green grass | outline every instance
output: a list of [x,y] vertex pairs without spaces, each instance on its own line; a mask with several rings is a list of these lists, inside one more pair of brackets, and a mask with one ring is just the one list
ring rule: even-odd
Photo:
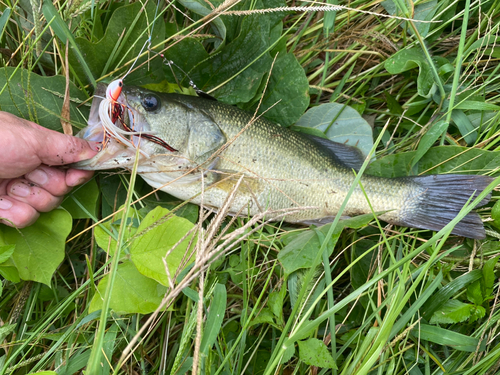
[[[73,219],[60,214],[58,225],[73,225],[65,246],[23,248],[19,239],[14,250],[7,239],[15,237],[3,227],[0,232],[0,271],[2,282],[0,306],[0,374],[27,374],[46,371],[50,374],[181,374],[193,371],[204,374],[493,374],[500,370],[498,258],[500,254],[498,196],[494,191],[492,203],[478,210],[489,234],[482,242],[453,236],[449,225],[438,233],[394,226],[364,217],[340,231],[338,226],[312,229],[254,218],[226,216],[227,206],[214,215],[152,189],[134,175],[105,172],[69,196],[63,205]],[[80,1],[40,5],[35,1],[0,4],[1,56],[0,93],[0,108],[58,130],[67,68],[71,82],[71,120],[76,129],[85,125],[89,107],[80,104],[92,95],[94,82],[108,82],[127,72],[152,31],[152,47],[176,64],[169,67],[154,53],[143,52],[125,84],[149,84],[156,89],[192,92],[188,80],[222,100],[251,111],[259,107],[269,118],[289,126],[301,117],[305,109],[332,101],[355,108],[372,125],[376,160],[365,172],[385,176],[451,172],[499,176],[499,33],[500,1],[431,0],[411,3],[401,0],[339,2],[345,7],[327,16],[317,11],[215,16],[207,2],[159,4],[150,0],[143,12],[141,2],[124,3]],[[54,275],[44,279],[34,271],[29,277],[15,266],[23,263],[21,252],[44,259],[62,257],[62,264],[39,263]],[[262,0],[224,3],[225,11],[247,11],[284,6],[311,6],[319,4]],[[306,250],[313,258],[288,275],[283,253]],[[169,256],[148,255],[153,239],[168,245]],[[286,106],[286,117],[275,110],[275,92]],[[66,42],[70,47],[68,68],[65,63]],[[468,204],[453,224],[473,208]]]

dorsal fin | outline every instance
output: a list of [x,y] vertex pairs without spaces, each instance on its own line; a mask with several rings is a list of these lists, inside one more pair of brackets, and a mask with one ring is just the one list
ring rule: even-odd
[[301,133],[306,137],[313,141],[319,145],[328,152],[333,155],[334,158],[339,160],[343,164],[347,167],[358,171],[361,167],[365,160],[365,158],[361,151],[356,147],[347,145],[309,134],[305,133]]
[[203,91],[196,88],[195,87],[196,94],[197,92],[198,97],[214,101],[219,101],[216,98],[209,94]]

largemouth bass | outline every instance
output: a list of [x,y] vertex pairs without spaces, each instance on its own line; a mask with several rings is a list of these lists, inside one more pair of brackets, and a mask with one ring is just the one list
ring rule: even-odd
[[[208,99],[184,95],[158,93],[136,87],[124,87],[118,100],[123,106],[123,118],[115,124],[128,139],[140,149],[137,173],[149,184],[183,200],[187,200],[216,210],[222,206],[236,183],[240,184],[230,207],[230,214],[253,215],[269,210],[266,218],[272,218],[278,210],[297,208],[283,219],[288,222],[310,222],[331,220],[338,212],[355,177],[354,170],[358,170],[364,160],[358,149],[324,139],[295,132],[232,106]],[[361,181],[367,197],[358,186],[350,198],[343,215],[350,216],[374,212],[384,212],[379,218],[391,224],[439,231],[454,218],[468,200],[482,192],[493,181],[491,177],[475,175],[434,175],[415,177],[385,178],[363,175]],[[94,158],[76,164],[80,169],[99,170],[117,168],[133,169],[137,149],[112,137]],[[467,237],[480,239],[486,236],[479,214],[472,212],[456,225],[452,233]],[[88,127],[79,134],[89,140],[103,140],[103,131],[100,125],[99,99],[95,96]],[[490,198],[489,194],[478,206],[486,204]]]

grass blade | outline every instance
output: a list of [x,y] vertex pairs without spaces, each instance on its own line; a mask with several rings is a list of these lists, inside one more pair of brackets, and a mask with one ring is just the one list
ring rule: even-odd
[[50,23],[51,21],[51,26],[55,33],[62,42],[66,44],[69,41],[71,47],[75,53],[87,77],[94,88],[98,87],[95,79],[79,49],[71,32],[66,24],[61,17],[56,9],[51,2],[44,2],[42,9],[45,17]]

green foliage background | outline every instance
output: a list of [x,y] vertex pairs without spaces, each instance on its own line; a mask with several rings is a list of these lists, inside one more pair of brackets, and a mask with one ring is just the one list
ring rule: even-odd
[[[498,288],[500,205],[494,192],[491,205],[479,210],[487,229],[487,240],[476,241],[450,236],[451,226],[438,233],[387,226],[370,214],[315,229],[280,223],[263,225],[248,218],[231,218],[199,212],[198,207],[153,190],[141,180],[124,173],[102,173],[67,196],[60,209],[42,215],[35,225],[21,230],[0,226],[0,374],[138,374],[182,374],[192,371],[215,374],[331,374],[495,374],[500,367]],[[339,2],[344,8],[322,13],[312,3],[280,0],[142,2],[74,1],[53,3],[24,0],[0,3],[0,109],[59,131],[67,73],[71,100],[70,119],[76,130],[84,128],[96,82],[110,82],[134,67],[124,84],[195,94],[190,82],[219,100],[262,115],[286,127],[359,146],[365,155],[376,150],[366,173],[384,177],[439,173],[485,174],[498,177],[499,151],[498,41],[500,1],[402,0]],[[286,11],[261,11],[288,6]]]

